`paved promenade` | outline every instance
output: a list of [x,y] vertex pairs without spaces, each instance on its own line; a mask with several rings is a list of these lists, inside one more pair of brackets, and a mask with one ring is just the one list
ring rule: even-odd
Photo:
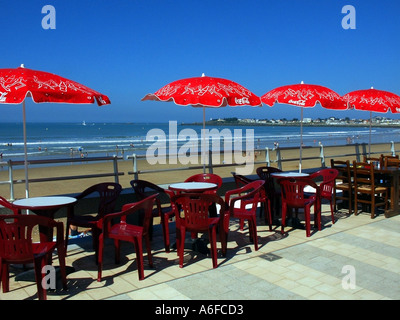
[[[323,206],[323,230],[314,232],[308,239],[304,230],[287,228],[287,234],[281,237],[280,228],[272,232],[260,221],[258,232],[260,248],[256,251],[248,239],[248,228],[242,232],[238,230],[238,224],[232,221],[230,231],[227,257],[219,256],[217,269],[212,269],[211,257],[186,250],[184,268],[179,268],[177,255],[175,249],[168,254],[164,252],[160,228],[156,228],[153,243],[154,268],[148,268],[145,255],[145,280],[139,282],[135,258],[135,254],[130,244],[122,246],[121,265],[115,266],[113,259],[114,252],[112,242],[108,243],[105,250],[106,256],[102,281],[97,283],[97,267],[94,260],[90,237],[75,240],[69,247],[67,261],[68,271],[68,291],[57,290],[48,294],[48,300],[97,300],[106,299],[129,300],[266,300],[272,299],[277,300],[382,300],[400,299],[400,216],[385,218],[382,213],[374,219],[363,213],[357,216],[336,215],[336,223],[332,226],[328,206]],[[10,283],[10,293],[0,294],[0,300],[14,299],[23,300],[37,299],[35,283],[28,281],[16,281],[14,277],[22,271],[13,268]],[[170,237],[174,243],[174,235]]]

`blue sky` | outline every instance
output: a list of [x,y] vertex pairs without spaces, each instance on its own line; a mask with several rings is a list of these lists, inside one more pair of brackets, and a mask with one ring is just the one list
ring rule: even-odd
[[[27,98],[27,121],[144,122],[162,122],[170,120],[189,122],[202,120],[201,109],[154,101],[139,101],[142,97],[157,90],[169,82],[183,78],[205,75],[230,79],[241,84],[259,96],[278,86],[303,82],[327,86],[342,95],[350,91],[372,87],[400,94],[400,22],[399,18],[400,2],[392,0],[282,0],[278,1],[266,0],[124,0],[114,1],[108,0],[84,1],[48,0],[44,1],[0,0],[1,15],[0,26],[2,31],[1,42],[0,68],[18,67],[22,62],[28,68],[51,72],[84,84],[109,96],[113,104],[102,107],[95,105],[37,104]],[[207,117],[289,118],[300,118],[300,108],[292,106],[276,105],[274,106],[207,109]],[[334,112],[318,106],[304,111],[304,117],[330,117],[369,118],[369,113],[357,111]],[[22,112],[20,106],[2,104],[0,121],[22,121]],[[42,29],[42,7],[49,4],[56,8],[56,29]],[[356,11],[356,29],[343,30],[342,19],[347,15],[341,12],[344,5],[353,5]],[[387,117],[400,118],[389,113]]]

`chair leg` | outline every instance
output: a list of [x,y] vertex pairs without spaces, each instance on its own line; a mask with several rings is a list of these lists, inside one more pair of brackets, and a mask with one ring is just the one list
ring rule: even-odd
[[149,235],[148,234],[145,238],[146,247],[147,255],[150,268],[151,267],[153,267],[153,263],[151,249],[151,244]]
[[256,252],[258,249],[258,244],[257,231],[256,216],[254,215],[248,220],[249,224],[249,227],[250,237],[252,240],[254,244],[255,250]]
[[65,242],[64,244],[65,246],[65,251],[67,252],[68,243],[69,237],[69,231],[70,225],[67,221],[66,226]]
[[120,241],[118,239],[114,239],[115,256],[115,264],[120,264]]
[[184,252],[185,236],[186,232],[185,228],[183,228],[181,227],[179,231],[180,231],[180,235],[179,246],[178,248],[178,242],[177,244],[179,259],[179,267],[182,268],[183,268],[183,260]]
[[169,253],[170,252],[170,248],[169,231],[169,226],[168,222],[169,218],[167,214],[164,214],[161,219],[163,235],[165,248],[165,252]]
[[213,268],[217,268],[218,267],[217,256],[216,237],[216,225],[209,230],[209,236],[211,248],[211,252]]
[[287,208],[286,204],[282,204],[282,213],[281,230],[281,234],[284,234],[285,223],[286,218]]
[[98,257],[97,266],[98,264],[98,274],[97,281],[100,282],[101,280],[102,274],[102,270],[103,252],[103,246],[104,248],[103,239],[103,235],[102,233],[99,237]]
[[268,222],[269,227],[269,231],[272,231],[272,219],[271,208],[271,204],[269,200],[268,200],[264,202],[263,207],[264,207],[265,223],[266,225]]
[[[9,292],[9,268],[7,263],[1,263],[0,268],[0,285],[2,281],[3,293],[5,293]],[[1,257],[0,259],[1,261]]]
[[138,269],[139,280],[144,280],[144,273],[143,258],[142,239],[141,237],[134,237],[134,243],[136,254],[137,267]]
[[41,300],[47,300],[47,293],[45,287],[44,289],[42,283],[43,275],[41,271],[47,260],[47,255],[43,256],[45,257],[38,258],[34,260],[34,266],[35,278],[37,287],[38,299]]
[[335,222],[334,211],[334,206],[332,200],[330,200],[330,204],[331,214],[332,224],[336,223]]
[[305,209],[304,207],[305,220],[306,232],[306,236],[309,237],[310,237],[310,232],[311,234],[310,229],[311,229],[310,226],[311,222],[310,224],[310,208],[308,205]]
[[244,229],[244,221],[245,223],[244,219],[239,219],[239,223],[240,231],[243,231]]
[[99,239],[101,232],[95,227],[92,228],[92,233],[93,249],[95,252],[95,261],[97,264],[98,260],[99,242]]
[[64,290],[67,290],[66,268],[65,259],[66,254],[65,253],[65,247],[62,245],[60,245],[57,249],[57,250],[59,261],[60,270],[63,287]]

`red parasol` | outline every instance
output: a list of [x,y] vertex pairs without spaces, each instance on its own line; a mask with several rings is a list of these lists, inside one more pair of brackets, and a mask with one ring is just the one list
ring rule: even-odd
[[347,109],[347,104],[342,99],[340,95],[334,91],[328,88],[322,86],[310,84],[305,84],[302,82],[301,84],[287,85],[276,88],[268,92],[261,97],[262,102],[272,107],[275,103],[288,104],[301,107],[301,132],[300,153],[299,172],[301,172],[302,158],[302,144],[303,146],[302,135],[303,107],[313,107],[318,103],[324,108],[336,110],[343,110]]
[[[205,76],[204,74],[200,77],[196,77],[183,79],[172,82],[163,87],[153,94],[148,94],[141,100],[151,100],[168,102],[172,100],[175,104],[185,106],[190,105],[194,107],[203,107],[203,140],[205,140],[205,107],[215,108],[228,106],[262,106],[260,98],[244,87],[237,83],[230,80]],[[203,169],[205,172],[205,162],[203,159]]]
[[371,132],[372,112],[388,113],[386,112],[390,111],[393,113],[400,113],[400,96],[390,92],[381,90],[377,90],[372,87],[368,89],[353,91],[348,93],[343,96],[343,100],[348,103],[349,108],[357,110],[368,111],[370,112],[370,123],[369,146],[369,153],[370,155],[371,141]]
[[83,85],[51,73],[29,69],[22,66],[17,68],[0,69],[0,104],[18,104],[23,103],[23,117],[24,139],[25,163],[25,172],[26,196],[29,197],[28,182],[26,130],[25,101],[25,97],[31,97],[35,103],[40,103],[44,102],[57,103],[87,104],[96,102],[100,105],[105,105],[111,103],[108,97]]

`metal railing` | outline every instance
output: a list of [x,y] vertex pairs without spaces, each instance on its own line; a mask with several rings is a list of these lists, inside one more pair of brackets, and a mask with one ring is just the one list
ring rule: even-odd
[[[68,163],[99,162],[113,161],[113,172],[92,174],[54,177],[45,177],[33,179],[29,179],[29,183],[58,181],[62,180],[81,179],[107,177],[113,176],[116,183],[119,183],[119,176],[126,174],[118,171],[118,161],[125,159],[121,156],[111,156],[107,157],[91,157],[72,159],[63,159],[30,160],[28,165],[40,165]],[[319,148],[319,156],[303,157],[301,161],[314,160],[320,159],[320,167],[326,167],[326,162],[327,158],[354,157],[357,161],[361,161],[363,156],[368,155],[367,148],[368,144],[359,144],[331,146],[326,148],[354,147],[354,153],[339,154],[335,153],[333,156],[326,156],[324,150],[325,150],[323,145],[312,147],[304,147],[305,150]],[[293,150],[298,150],[298,147],[284,148],[277,147],[273,149],[256,149],[255,152],[261,151],[265,152],[265,158],[261,161],[254,161],[254,165],[263,165],[270,166],[276,164],[282,170],[284,162],[298,162],[300,158],[282,158],[282,152]],[[146,156],[134,154],[125,158],[132,161],[133,170],[126,173],[130,175],[134,175],[134,179],[139,179],[140,175],[152,173],[173,171],[192,170],[203,170],[203,165],[191,166],[186,166],[182,165],[176,168],[157,169],[147,170],[140,170],[138,167],[138,160],[146,158]],[[0,166],[8,166],[8,180],[4,181],[0,181],[0,185],[9,184],[10,188],[10,201],[14,200],[14,184],[25,183],[24,179],[15,180],[13,177],[13,171],[15,166],[24,166],[24,160],[17,161],[9,160],[6,162],[0,162]],[[212,164],[212,152],[208,153],[208,162],[205,167],[209,173],[213,173],[213,169],[220,167],[238,166],[238,163],[226,164]],[[371,152],[370,155],[374,154],[389,153],[394,155],[400,150],[395,150],[395,143],[391,140],[389,149],[376,152]],[[271,151],[275,151],[276,159],[271,159]]]
[[[330,158],[339,157],[355,157],[357,162],[362,161],[362,157],[369,155],[385,153],[389,153],[394,156],[399,150],[395,150],[395,143],[391,140],[389,149],[373,152],[368,152],[367,149],[368,144],[364,143],[360,144],[352,144],[332,146],[328,147],[331,148],[354,147],[354,153],[336,154],[333,156],[326,156],[324,150],[324,146],[321,144],[315,147],[303,147],[303,150],[319,148],[319,156],[303,157],[301,161],[314,160],[320,159],[320,167],[326,167],[326,160]],[[293,158],[283,158],[282,155],[283,151],[298,150],[298,147],[289,147],[281,148],[278,146],[273,149],[266,148],[264,149],[255,149],[255,152],[260,151],[265,151],[265,159],[262,161],[254,161],[255,165],[263,164],[261,165],[271,166],[271,164],[277,164],[278,168],[282,170],[283,168],[283,163],[288,162],[299,161],[299,157]],[[159,169],[147,170],[138,170],[138,160],[147,157],[144,155],[138,155],[134,154],[126,158],[131,159],[133,163],[133,171],[129,171],[127,175],[134,175],[134,179],[139,179],[139,174],[145,174],[159,172],[175,171],[186,170],[203,169],[203,166],[182,166],[178,168]],[[208,152],[208,163],[206,166],[208,173],[213,173],[213,168],[233,166],[239,166],[235,163],[231,164],[213,164],[211,152]],[[276,159],[271,159],[270,154],[272,150],[276,152]],[[377,145],[383,145],[381,144],[374,144]]]
[[[119,176],[124,175],[124,172],[118,172],[118,160],[122,160],[124,157],[112,156],[106,157],[95,157],[59,159],[33,160],[29,160],[28,163],[29,166],[34,165],[42,165],[57,164],[70,163],[68,164],[87,162],[102,162],[113,161],[113,172],[81,175],[66,176],[54,177],[46,177],[31,179],[29,179],[29,183],[46,182],[65,180],[80,179],[96,178],[105,177],[114,177],[114,181],[119,184]],[[8,180],[4,181],[0,181],[0,185],[8,184],[10,187],[10,201],[14,200],[14,185],[17,184],[25,183],[25,179],[14,179],[13,174],[14,167],[19,166],[24,166],[25,162],[22,160],[13,161],[15,160],[9,160],[6,162],[0,162],[0,166],[8,166]]]

